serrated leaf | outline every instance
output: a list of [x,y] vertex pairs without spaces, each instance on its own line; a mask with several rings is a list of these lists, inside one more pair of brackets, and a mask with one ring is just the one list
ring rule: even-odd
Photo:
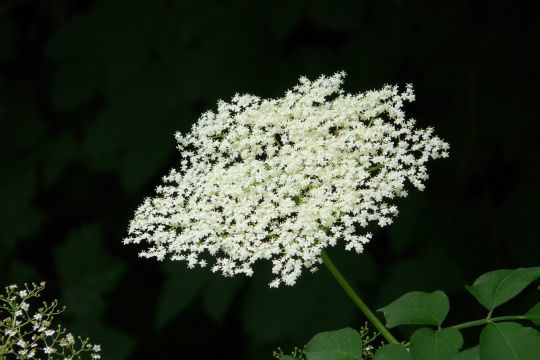
[[480,346],[477,346],[470,348],[460,352],[453,357],[452,360],[480,360],[479,347]]
[[382,312],[386,319],[386,325],[389,329],[399,325],[431,325],[440,326],[446,317],[449,311],[449,299],[443,291],[438,290],[431,293],[416,291],[407,293],[388,305],[378,310]]
[[359,333],[355,330],[351,328],[345,328],[339,330],[322,332],[314,336],[305,347],[304,352],[306,354],[307,360],[361,360],[362,356],[362,339]]
[[412,360],[412,356],[409,351],[406,350],[403,346],[396,344],[387,344],[380,348],[374,356],[374,360]]
[[540,325],[540,302],[537,304],[526,313],[525,316],[526,317],[530,320],[537,325]]
[[533,267],[529,268],[521,268],[512,270],[508,269],[496,270],[482,275],[476,279],[472,286],[465,286],[469,291],[477,300],[481,304],[490,311],[511,299],[517,295],[531,283],[540,277],[540,267]]
[[414,332],[411,338],[410,352],[415,360],[451,360],[458,352],[463,345],[463,338],[461,334],[457,329],[449,328],[437,331],[427,328],[421,328]]
[[540,353],[540,333],[536,330],[529,327],[525,327],[520,324],[511,322],[504,322],[500,323],[489,323],[482,331],[480,337],[480,359],[485,360],[538,360]]

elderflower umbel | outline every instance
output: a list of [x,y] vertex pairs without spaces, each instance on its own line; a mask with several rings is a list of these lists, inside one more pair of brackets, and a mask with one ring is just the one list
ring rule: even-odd
[[[49,303],[43,302],[39,308],[36,303],[45,285],[45,283],[28,285],[27,283],[20,292],[17,285],[10,285],[5,290],[5,295],[0,293],[0,359],[12,359],[6,355],[14,355],[16,359],[28,359],[41,358],[43,354],[48,359],[83,359],[85,352],[92,359],[99,359],[101,349],[99,345],[90,344],[89,340],[78,337],[77,340],[61,326],[57,326],[55,329],[51,328],[55,316],[61,313],[64,309],[59,309],[56,301]],[[30,308],[34,313],[32,315]]]
[[421,191],[428,176],[425,164],[428,160],[448,156],[449,145],[433,134],[433,129],[414,129],[415,121],[406,118],[402,109],[404,101],[414,101],[414,95],[410,84],[401,94],[396,86],[386,86],[379,90],[347,95],[341,88],[345,73],[338,73],[330,77],[322,76],[314,82],[302,77],[299,84],[279,99],[261,99],[252,95],[236,95],[230,103],[220,101],[216,112],[209,111],[203,114],[188,134],[176,134],[181,157],[180,166],[164,177],[164,185],[158,187],[156,196],[145,200],[136,212],[124,243],[148,243],[149,247],[139,255],[162,260],[166,257],[187,262],[188,267],[205,266],[208,257],[216,258],[211,270],[230,276],[241,274],[251,275],[253,264],[260,259],[271,260],[272,272],[277,275],[269,286],[293,285],[304,268],[314,271],[320,262],[322,250],[341,241],[347,249],[361,253],[372,235],[364,230],[369,223],[387,226],[398,213],[392,199],[407,196],[406,184],[410,183]]

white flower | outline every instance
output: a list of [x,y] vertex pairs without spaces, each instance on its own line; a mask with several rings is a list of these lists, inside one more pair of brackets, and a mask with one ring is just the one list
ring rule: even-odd
[[[6,296],[0,294],[0,300],[7,304],[0,307],[0,349],[3,343],[7,344],[7,351],[2,352],[7,360],[12,354],[18,359],[40,358],[35,352],[42,351],[50,358],[59,353],[58,346],[62,347],[60,355],[72,359],[76,356],[80,359],[80,354],[86,352],[97,353],[100,349],[99,345],[89,345],[89,339],[84,340],[80,338],[76,341],[72,334],[67,332],[63,327],[59,326],[55,330],[50,329],[54,316],[63,312],[63,308],[59,308],[56,300],[51,303],[44,302],[41,308],[36,307],[37,313],[29,313],[30,305],[34,298],[40,298],[40,292],[45,288],[45,283],[29,285],[25,284],[25,293],[21,293],[16,285],[12,285],[5,288]],[[27,298],[29,302],[25,302]]]
[[146,199],[136,212],[124,243],[148,243],[149,247],[140,256],[187,261],[188,267],[205,266],[208,256],[216,259],[211,269],[227,276],[239,274],[251,275],[253,263],[264,258],[272,262],[272,272],[278,276],[269,285],[276,288],[282,283],[293,285],[304,268],[314,270],[321,261],[320,254],[325,248],[342,242],[346,249],[360,253],[372,236],[363,229],[371,223],[386,227],[398,213],[392,199],[407,196],[406,183],[422,190],[428,176],[425,164],[430,159],[448,156],[448,145],[433,134],[433,129],[416,129],[414,120],[406,118],[402,108],[404,102],[415,100],[411,85],[401,94],[397,87],[385,86],[380,90],[351,95],[340,89],[345,73],[338,73],[330,77],[323,76],[312,82],[305,78],[282,98],[266,100],[250,95],[236,95],[231,103],[219,102],[217,112],[205,112],[187,135],[176,134],[182,158],[178,169],[173,169],[157,189],[157,196]]

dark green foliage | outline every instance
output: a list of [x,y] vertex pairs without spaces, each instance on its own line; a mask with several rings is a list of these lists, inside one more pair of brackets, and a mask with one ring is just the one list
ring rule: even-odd
[[99,341],[102,346],[109,349],[112,358],[125,359],[135,346],[134,342],[124,333],[105,324],[102,319],[105,314],[107,304],[104,295],[108,294],[117,286],[120,279],[127,269],[125,263],[116,259],[109,253],[104,250],[101,243],[103,237],[102,232],[97,225],[89,225],[73,231],[67,238],[65,243],[56,249],[54,256],[59,279],[63,285],[63,289],[61,301],[67,308],[66,315],[72,318],[71,328],[78,332],[98,334],[102,337]]
[[[430,294],[419,292],[411,292],[404,295],[389,305],[381,309],[384,313],[387,321],[387,326],[415,324],[437,325],[437,330],[426,328],[420,328],[411,335],[409,348],[413,360],[472,360],[535,359],[540,353],[540,333],[532,327],[524,327],[520,324],[512,322],[502,322],[506,320],[528,320],[538,325],[538,304],[521,316],[514,316],[492,317],[492,310],[517,295],[539,277],[538,272],[538,267],[533,268],[492,271],[482,275],[474,282],[473,286],[465,286],[476,299],[490,311],[485,319],[476,320],[444,328],[441,325],[448,312],[449,306],[448,298],[440,290]],[[464,343],[463,336],[458,329],[484,325],[480,338],[480,345],[458,353]],[[375,356],[383,356],[388,351],[383,347],[378,351],[382,354]]]
[[208,316],[217,321],[222,320],[224,315],[240,288],[243,279],[239,278],[227,278],[212,276],[207,269],[188,270],[183,263],[175,262],[170,263],[165,263],[163,267],[166,279],[164,283],[164,287],[161,291],[156,308],[156,325],[160,327],[173,320],[184,310],[188,308],[197,298],[201,301]]
[[[526,3],[504,6],[474,2],[334,1],[262,1],[100,0],[74,1],[7,0],[0,3],[0,284],[47,280],[50,293],[68,306],[66,326],[103,344],[103,359],[265,359],[278,344],[285,346],[304,341],[319,331],[357,325],[363,321],[336,284],[326,280],[325,269],[314,275],[305,274],[294,289],[267,290],[265,271],[257,272],[253,279],[228,280],[204,270],[190,273],[179,262],[161,266],[137,257],[136,248],[120,245],[131,215],[143,198],[152,194],[161,176],[178,163],[173,131],[186,131],[202,112],[238,92],[277,98],[303,74],[312,77],[345,69],[347,89],[354,92],[381,86],[386,83],[414,83],[418,101],[406,109],[423,126],[433,126],[451,145],[451,158],[433,165],[425,193],[415,192],[399,203],[400,217],[386,230],[376,232],[364,255],[345,254],[340,244],[333,257],[373,308],[381,307],[412,289],[430,292],[442,288],[455,300],[447,324],[483,317],[482,308],[471,306],[460,287],[487,269],[537,266],[540,248],[537,205],[540,201],[537,133],[531,129],[537,119],[537,63],[536,10]],[[536,303],[534,293],[527,291],[513,304],[523,314]]]
[[[325,329],[321,327],[322,323],[328,324],[328,328],[338,328],[352,322],[350,320],[358,316],[353,304],[328,272],[323,269],[314,276],[307,275],[295,287],[283,287],[276,289],[271,289],[267,286],[268,278],[259,277],[250,290],[243,305],[242,312],[246,332],[251,336],[254,343],[284,344],[278,341],[283,338],[294,339],[295,343],[304,342],[307,336]],[[352,275],[351,280],[360,283],[374,277],[371,260],[367,257],[361,256],[356,263],[350,261],[351,257],[338,257],[347,273]],[[268,270],[261,268],[261,273]],[[306,332],[310,333],[301,335]]]
[[[466,286],[469,291],[490,310],[487,317],[446,327],[441,326],[449,311],[449,300],[441,290],[430,293],[416,291],[407,293],[381,309],[386,319],[387,327],[391,328],[401,325],[430,325],[436,328],[422,327],[413,332],[408,341],[404,341],[400,344],[394,343],[384,345],[376,350],[374,357],[371,352],[367,359],[382,360],[505,360],[536,359],[540,353],[540,332],[531,327],[525,327],[511,320],[530,321],[538,325],[538,304],[523,315],[516,315],[492,317],[492,309],[513,297],[536,279],[535,274],[536,268],[529,269],[499,270],[490,272],[479,277],[472,287]],[[314,342],[318,353],[326,354],[320,358],[330,357],[326,352],[343,354],[352,346],[343,336],[345,329],[338,332],[326,332],[317,334],[305,347],[304,352],[309,360]],[[464,344],[464,339],[460,329],[469,328],[483,326],[480,336],[479,345],[460,352]],[[350,335],[347,339],[357,344],[366,346],[362,338],[354,340],[353,332],[349,331]],[[388,341],[395,342],[391,337],[387,337]]]

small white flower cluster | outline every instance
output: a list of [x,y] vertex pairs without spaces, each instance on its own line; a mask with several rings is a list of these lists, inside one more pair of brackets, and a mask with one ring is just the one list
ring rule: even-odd
[[14,356],[15,359],[58,359],[65,360],[82,359],[83,354],[88,354],[90,359],[100,359],[101,346],[90,344],[89,339],[76,338],[65,329],[60,326],[53,328],[52,323],[55,316],[61,313],[65,309],[58,309],[57,300],[50,303],[43,302],[41,307],[36,307],[34,312],[32,303],[39,297],[41,292],[45,287],[45,283],[29,285],[25,284],[24,288],[20,288],[16,285],[10,285],[5,290],[5,295],[0,294],[0,359],[13,359],[9,355]]
[[164,185],[157,188],[157,196],[146,199],[136,212],[124,244],[146,242],[151,246],[140,256],[186,261],[189,267],[206,265],[206,254],[217,258],[211,270],[230,276],[237,274],[252,275],[252,265],[259,259],[271,260],[276,277],[269,286],[293,285],[305,267],[313,271],[320,262],[322,250],[342,240],[347,249],[361,253],[371,236],[365,229],[368,224],[389,225],[398,211],[391,199],[407,196],[406,185],[407,181],[421,191],[428,176],[425,165],[428,160],[448,156],[449,145],[434,135],[432,129],[416,129],[414,120],[406,118],[402,108],[404,102],[415,100],[411,85],[402,94],[393,86],[354,95],[344,93],[341,88],[344,72],[328,77],[322,76],[314,82],[302,77],[299,84],[279,99],[263,99],[250,95],[236,95],[230,103],[219,101],[217,112],[205,112],[187,135],[176,134],[182,159],[178,170],[174,169],[164,179]]

